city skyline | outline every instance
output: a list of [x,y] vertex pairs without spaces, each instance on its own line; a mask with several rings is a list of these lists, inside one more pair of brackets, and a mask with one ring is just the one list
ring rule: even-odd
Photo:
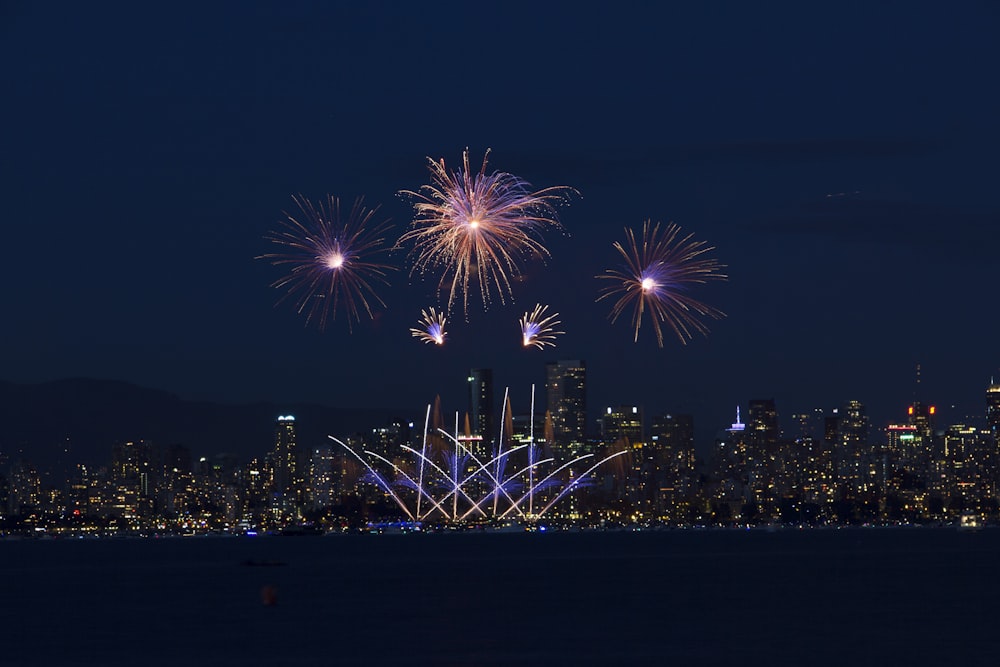
[[[186,398],[231,402],[311,402],[349,409],[384,404],[416,409],[441,394],[446,405],[462,405],[469,368],[495,368],[495,387],[542,386],[541,365],[552,359],[586,359],[590,406],[642,403],[648,415],[668,410],[699,415],[699,424],[727,425],[738,402],[773,397],[787,414],[857,400],[886,422],[917,398],[960,416],[981,412],[981,387],[1000,372],[995,336],[1000,316],[987,300],[1000,242],[995,188],[1000,92],[985,83],[998,56],[996,8],[970,4],[942,13],[928,2],[846,8],[834,13],[797,5],[756,9],[739,5],[583,9],[567,4],[507,4],[501,13],[450,3],[421,9],[388,5],[292,7],[256,3],[198,8],[197,18],[176,8],[21,4],[4,9],[1,79],[15,102],[0,112],[9,129],[0,184],[10,221],[0,298],[3,380],[33,383],[74,376],[110,378],[170,391]],[[545,234],[550,260],[526,263],[508,302],[451,313],[444,345],[425,345],[409,333],[426,308],[442,306],[435,279],[410,276],[402,253],[373,320],[330,321],[320,333],[269,287],[282,273],[258,257],[273,250],[266,239],[298,196],[378,205],[399,238],[415,216],[411,203],[396,193],[418,190],[430,181],[426,158],[458,164],[467,147],[474,165],[491,149],[490,166],[542,188],[566,186],[580,193],[558,212],[563,231]],[[667,336],[662,350],[646,324],[636,344],[626,317],[612,324],[595,275],[622,268],[613,244],[648,220],[692,232],[726,268],[729,282],[696,286],[693,297],[727,314],[685,346]],[[537,303],[559,313],[561,335],[544,351],[523,346],[518,319]],[[426,103],[445,65],[459,86],[444,107]],[[455,35],[478,34],[486,50],[472,58],[454,52]]]
[[[437,397],[421,406],[377,406],[354,415],[351,409],[324,414],[321,404],[215,404],[215,409],[224,410],[228,417],[212,416],[212,403],[191,401],[148,388],[113,381],[108,389],[105,381],[80,379],[52,383],[51,404],[32,398],[34,391],[49,385],[11,387],[10,404],[28,409],[29,423],[44,415],[44,428],[36,433],[29,427],[10,430],[0,441],[0,456],[8,463],[20,458],[33,463],[59,461],[60,466],[95,463],[93,447],[137,440],[188,447],[198,455],[252,457],[260,447],[260,434],[254,437],[251,429],[262,419],[293,419],[298,409],[306,410],[307,446],[325,442],[328,437],[349,438],[380,430],[399,422],[420,422],[431,407],[445,420],[481,439],[483,448],[498,437],[501,423],[501,401],[508,400],[516,429],[525,430],[533,392],[535,428],[540,434],[546,431],[547,415],[551,414],[551,439],[565,453],[575,451],[582,443],[603,441],[609,420],[635,422],[645,437],[654,423],[679,416],[692,421],[692,442],[699,457],[707,457],[726,432],[752,423],[764,424],[761,437],[772,444],[778,437],[789,441],[806,435],[822,440],[824,420],[861,408],[873,443],[892,436],[893,428],[912,419],[914,410],[930,410],[929,418],[935,433],[957,425],[995,431],[1000,420],[1000,382],[987,383],[980,388],[980,408],[963,415],[948,409],[948,404],[914,398],[900,401],[899,408],[890,415],[873,414],[868,403],[848,398],[836,404],[796,410],[787,407],[781,397],[751,397],[721,408],[728,418],[722,423],[707,420],[703,413],[651,406],[641,402],[588,403],[587,392],[592,386],[587,380],[585,360],[560,360],[544,364],[549,379],[543,384],[521,389],[493,386],[493,369],[470,369],[464,381],[466,392],[458,404],[450,404]],[[78,402],[88,387],[107,395],[88,421],[87,414],[95,402]],[[117,414],[135,410],[139,419],[122,420],[123,426],[116,430]],[[199,434],[199,418],[213,425],[208,439]],[[218,431],[218,425],[238,426],[230,433]],[[168,427],[164,432],[164,425],[180,421],[189,428]],[[74,459],[76,450],[90,452]],[[638,412],[638,421],[624,412]],[[239,425],[232,419],[241,414]],[[92,428],[102,422],[104,429]]]
[[[984,393],[985,427],[938,422],[936,407],[914,402],[905,419],[881,428],[873,425],[862,402],[849,401],[836,411],[791,415],[792,430],[784,430],[774,399],[749,400],[745,424],[739,417],[703,451],[697,452],[693,415],[646,415],[640,406],[608,407],[598,421],[599,431],[583,438],[571,417],[579,408],[578,391],[587,388],[581,359],[549,364],[544,419],[513,417],[507,391],[499,411],[503,425],[493,437],[475,433],[472,420],[447,419],[439,405],[428,406],[422,423],[397,420],[340,438],[330,435],[313,442],[299,437],[296,416],[282,413],[271,421],[273,440],[267,451],[240,456],[230,452],[200,456],[185,444],[113,439],[109,463],[77,460],[62,473],[39,468],[27,456],[0,454],[0,535],[40,532],[69,535],[229,533],[233,534],[380,531],[403,520],[409,528],[501,526],[514,521],[523,530],[551,520],[563,527],[743,525],[882,525],[947,522],[969,528],[996,521],[1000,507],[1000,458],[996,446],[1000,423],[1000,384],[991,384]],[[485,369],[476,369],[478,382],[470,375],[470,407],[483,407]]]

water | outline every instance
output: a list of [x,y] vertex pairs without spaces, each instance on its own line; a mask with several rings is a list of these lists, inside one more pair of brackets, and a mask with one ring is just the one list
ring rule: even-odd
[[[0,541],[3,584],[0,594],[0,665],[128,665],[436,665],[853,665],[996,665],[1000,643],[996,638],[1000,529],[968,533],[945,529],[831,530],[401,535],[304,537]],[[267,585],[276,590],[277,605],[263,605],[261,591]]]

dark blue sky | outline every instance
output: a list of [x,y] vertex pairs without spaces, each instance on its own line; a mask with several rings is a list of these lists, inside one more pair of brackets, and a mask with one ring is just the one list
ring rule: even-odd
[[[447,410],[464,409],[464,376],[470,367],[493,367],[498,385],[509,385],[520,411],[548,359],[583,358],[589,365],[592,406],[640,402],[651,412],[693,411],[702,431],[726,425],[736,404],[774,396],[780,414],[857,399],[869,405],[877,424],[899,417],[914,393],[914,367],[923,364],[923,400],[956,407],[953,414],[982,413],[984,385],[1000,366],[996,301],[1000,95],[996,82],[1000,8],[994,3],[767,3],[686,3],[681,7],[619,2],[588,10],[579,3],[13,3],[0,7],[0,155],[4,260],[0,265],[2,379],[27,382],[82,375],[122,379],[200,399],[317,401],[340,406],[392,405],[417,408],[441,393]],[[312,329],[267,286],[282,272],[253,257],[270,250],[263,238],[291,204],[291,195],[367,197],[404,231],[412,212],[395,193],[427,182],[426,156],[457,162],[467,145],[476,159],[492,147],[492,167],[519,175],[538,187],[569,184],[583,195],[560,214],[569,235],[548,237],[553,260],[529,271],[511,306],[471,311],[468,324],[456,320],[445,348],[421,345],[407,331],[433,299],[433,285],[398,272],[382,295],[389,308],[350,334],[339,320],[322,332]],[[714,245],[731,281],[707,286],[697,295],[728,314],[705,339],[658,348],[650,328],[633,344],[628,321],[610,325],[595,275],[619,264],[611,244],[646,218],[678,224]],[[561,312],[565,333],[554,352],[524,351],[519,344],[516,318],[538,300]]]

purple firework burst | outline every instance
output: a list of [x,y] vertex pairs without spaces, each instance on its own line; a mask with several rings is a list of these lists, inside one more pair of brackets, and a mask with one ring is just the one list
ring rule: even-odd
[[366,208],[361,198],[357,199],[346,218],[342,219],[339,200],[331,195],[317,206],[302,196],[292,196],[301,213],[293,215],[286,213],[280,229],[269,234],[264,238],[280,246],[283,251],[262,255],[257,259],[267,259],[276,265],[288,265],[292,268],[287,275],[272,283],[272,287],[287,290],[277,303],[293,298],[298,312],[306,315],[306,324],[316,321],[320,329],[324,329],[328,318],[336,319],[338,311],[344,310],[350,331],[353,321],[360,321],[361,311],[373,318],[372,303],[386,307],[372,285],[376,283],[387,285],[386,273],[394,267],[371,260],[383,251],[384,237],[389,228],[388,221],[374,222],[378,208]]
[[670,223],[660,236],[660,225],[647,220],[643,226],[641,238],[637,240],[634,231],[626,227],[626,243],[615,242],[614,246],[625,260],[625,268],[621,270],[609,270],[596,278],[612,280],[614,284],[602,289],[598,301],[610,297],[617,297],[609,317],[614,322],[626,309],[631,308],[633,315],[634,340],[637,341],[644,314],[647,310],[660,347],[664,346],[662,324],[671,328],[683,344],[687,344],[695,332],[707,335],[708,327],[702,322],[701,317],[719,319],[725,316],[722,312],[695,300],[686,293],[692,284],[704,283],[710,280],[726,280],[727,276],[720,271],[726,267],[707,255],[714,247],[706,246],[705,242],[693,240],[692,233],[681,237],[681,227]]

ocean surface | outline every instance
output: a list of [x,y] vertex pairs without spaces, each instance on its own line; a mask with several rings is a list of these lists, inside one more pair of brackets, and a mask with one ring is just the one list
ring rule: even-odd
[[440,665],[444,666],[563,665],[1000,665],[1000,528],[967,533],[943,528],[856,529],[835,530],[491,533],[71,540],[0,540],[0,666],[64,666]]

